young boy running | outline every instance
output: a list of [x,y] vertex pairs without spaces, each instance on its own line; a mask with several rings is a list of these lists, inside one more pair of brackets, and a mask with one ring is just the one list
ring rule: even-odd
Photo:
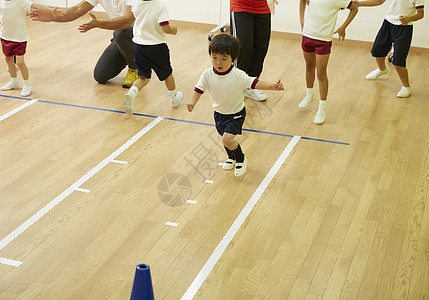
[[[366,75],[366,79],[370,80],[374,80],[383,75],[387,74],[389,71],[385,63],[385,58],[389,53],[392,43],[394,48],[392,62],[397,73],[402,83],[402,87],[396,96],[400,98],[405,98],[411,96],[411,89],[409,81],[408,72],[406,65],[406,60],[411,44],[413,28],[412,22],[424,18],[424,0],[391,0],[383,23],[374,42],[373,47],[371,52],[376,61],[378,68],[372,71]],[[383,4],[386,0],[369,0],[365,1],[355,1],[356,6],[375,6]]]
[[212,66],[204,71],[194,89],[191,102],[186,104],[188,111],[191,112],[202,95],[205,91],[209,92],[213,102],[215,124],[218,132],[222,137],[223,145],[229,157],[224,164],[222,169],[229,170],[235,168],[234,176],[242,176],[246,171],[247,161],[239,144],[235,140],[235,136],[242,133],[242,128],[246,114],[243,92],[245,88],[268,90],[275,90],[279,91],[284,89],[281,80],[276,83],[271,83],[260,81],[255,77],[250,77],[243,71],[235,67],[233,63],[238,57],[240,49],[240,44],[238,39],[227,34],[219,34],[214,37],[209,45],[209,54],[211,58]]

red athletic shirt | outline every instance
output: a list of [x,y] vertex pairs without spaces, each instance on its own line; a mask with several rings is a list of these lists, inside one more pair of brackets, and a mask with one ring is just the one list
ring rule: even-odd
[[236,12],[246,12],[258,14],[266,14],[270,13],[270,9],[269,8],[266,0],[230,0],[230,10]]

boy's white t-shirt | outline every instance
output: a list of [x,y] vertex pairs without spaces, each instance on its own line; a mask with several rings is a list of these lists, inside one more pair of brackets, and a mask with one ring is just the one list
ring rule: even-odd
[[244,99],[243,90],[253,87],[258,81],[256,77],[251,77],[241,70],[235,67],[234,67],[224,74],[219,74],[212,66],[204,71],[195,87],[196,90],[198,90],[202,93],[208,91],[213,102],[213,107],[215,111],[224,114],[234,114],[240,112],[244,107]]
[[167,6],[163,1],[157,0],[146,1],[138,0],[129,0],[127,3],[131,8],[135,18],[133,33],[133,42],[142,45],[154,45],[161,44],[166,42],[165,34],[161,26],[169,24],[169,16]]
[[88,3],[95,7],[99,4],[102,6],[108,15],[109,18],[113,18],[120,17],[122,14],[126,5],[127,1],[128,0],[86,0]]
[[0,0],[0,38],[8,41],[19,42],[23,42],[28,41],[29,37],[25,24],[25,18],[27,13],[31,11],[32,2],[28,0],[14,0],[10,1]]
[[[402,25],[399,19],[400,16],[411,16],[416,14],[416,8],[424,6],[424,0],[391,0],[385,17],[387,21],[395,25]],[[408,25],[412,25],[411,21]]]
[[335,27],[339,10],[349,7],[351,0],[310,0],[310,4],[305,8],[304,23],[303,30],[302,34],[307,37],[314,39],[328,42],[332,41],[335,29]]

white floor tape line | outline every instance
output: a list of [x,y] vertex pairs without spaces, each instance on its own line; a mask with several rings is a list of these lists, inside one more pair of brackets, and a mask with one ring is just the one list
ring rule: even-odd
[[93,176],[108,164],[132,145],[140,138],[165,118],[161,117],[158,117],[145,127],[114,152],[82,177],[36,213],[17,228],[12,232],[0,241],[0,251],[36,222],[72,193]]
[[0,264],[3,264],[11,266],[18,267],[24,263],[22,262],[10,259],[0,257]]
[[11,116],[20,111],[33,104],[37,102],[38,100],[33,99],[26,103],[20,106],[5,114],[1,116],[0,117],[0,122]]
[[300,136],[294,136],[276,162],[258,187],[230,228],[207,261],[180,300],[185,300],[192,299],[198,291],[219,259],[238,231],[264,192],[284,162],[300,139]]

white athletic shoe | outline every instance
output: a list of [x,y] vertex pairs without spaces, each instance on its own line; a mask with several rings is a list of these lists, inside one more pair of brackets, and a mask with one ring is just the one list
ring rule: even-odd
[[397,97],[402,98],[406,98],[410,96],[412,91],[411,88],[412,87],[406,87],[402,86],[401,90],[397,93]]
[[386,69],[382,71],[378,68],[372,71],[365,76],[366,79],[369,80],[374,80],[383,75],[385,75],[389,73],[389,71],[387,67],[386,68]]
[[233,169],[236,163],[237,162],[233,159],[228,158],[225,162],[222,167],[225,170],[229,170]]
[[[315,117],[314,122],[315,124],[320,125],[324,123],[325,123],[327,115],[327,107],[326,103],[322,104],[319,104],[319,107]],[[320,102],[322,102],[321,100]],[[325,102],[324,100],[323,102]]]
[[175,96],[170,95],[170,99],[171,105],[173,108],[177,108],[181,103],[183,100],[184,96],[182,92],[180,91],[178,91]]
[[7,91],[8,90],[18,89],[19,87],[19,83],[13,84],[15,83],[10,82],[5,85],[1,87],[1,90]]
[[124,110],[127,117],[131,117],[133,114],[134,108],[134,104],[137,93],[133,91],[131,88],[129,92],[125,94],[124,103]]
[[242,163],[237,162],[235,165],[235,170],[234,175],[238,177],[238,176],[242,176],[246,172],[247,166],[247,160],[245,157],[244,160]]
[[23,87],[21,92],[20,95],[25,97],[30,95],[32,91],[32,87],[30,86],[26,86],[28,87]]
[[250,98],[257,101],[266,101],[268,97],[267,95],[263,93],[259,90],[255,89],[246,89],[243,91],[243,95],[248,98]]
[[314,94],[310,95],[306,95],[302,101],[298,104],[298,106],[300,109],[304,109],[308,107],[310,103],[314,101],[315,99]]

